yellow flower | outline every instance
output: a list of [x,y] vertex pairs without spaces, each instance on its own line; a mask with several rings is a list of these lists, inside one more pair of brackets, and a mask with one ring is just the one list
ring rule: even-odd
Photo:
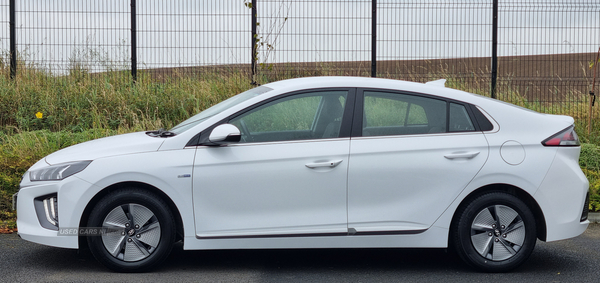
[[38,112],[34,115],[39,119],[42,119],[43,117],[43,113],[42,112]]

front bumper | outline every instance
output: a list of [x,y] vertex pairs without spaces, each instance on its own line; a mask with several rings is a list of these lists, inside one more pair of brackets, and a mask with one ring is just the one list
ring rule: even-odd
[[[26,240],[37,243],[57,247],[78,249],[78,237],[74,235],[59,235],[58,228],[78,228],[80,223],[81,216],[88,201],[80,201],[87,198],[84,194],[93,185],[74,176],[72,176],[61,181],[31,182],[25,179],[21,184],[21,188],[17,195],[13,196],[18,215],[17,220],[18,233],[20,237]],[[44,210],[44,206],[39,205],[40,199],[45,199],[48,196],[55,196],[57,204],[55,213],[58,227],[52,227],[48,225],[47,213]]]

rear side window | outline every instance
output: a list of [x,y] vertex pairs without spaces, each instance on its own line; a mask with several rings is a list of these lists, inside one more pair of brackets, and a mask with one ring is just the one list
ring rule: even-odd
[[364,94],[362,136],[404,135],[434,133],[446,132],[447,117],[446,112],[446,102],[441,100],[412,95],[370,91],[365,91]]
[[455,103],[450,103],[449,112],[449,131],[452,132],[475,131],[474,125],[470,118],[470,117],[464,105],[459,104]]
[[[413,94],[378,91],[370,91],[364,90],[362,126],[362,136],[412,135],[454,132],[468,132],[489,130],[491,124],[480,111],[471,105],[430,97]],[[478,115],[482,117],[480,122]]]

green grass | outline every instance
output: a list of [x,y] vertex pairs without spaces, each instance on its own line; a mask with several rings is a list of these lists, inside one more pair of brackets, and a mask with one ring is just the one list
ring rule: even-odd
[[[185,119],[192,113],[196,113],[214,104],[251,87],[249,79],[245,74],[237,73],[220,74],[216,73],[205,73],[202,78],[181,77],[165,82],[155,82],[142,72],[137,83],[133,83],[129,77],[128,73],[118,72],[91,75],[86,73],[59,77],[50,76],[42,72],[26,70],[13,82],[5,76],[0,76],[0,131],[11,134],[24,131],[40,130],[80,132],[87,129],[123,129],[132,131],[146,129],[168,128]],[[41,113],[42,119],[36,118],[36,113]]]
[[11,199],[12,195],[18,190],[18,185],[22,176],[30,166],[45,156],[53,152],[65,147],[90,140],[117,134],[121,131],[116,130],[102,129],[89,129],[81,132],[69,132],[65,131],[53,132],[46,130],[28,131],[12,135],[0,134],[0,222],[11,219],[14,215],[10,211],[12,204]]
[[[78,70],[64,76],[54,76],[33,69],[21,68],[16,80],[8,80],[8,69],[0,66],[0,228],[14,226],[15,213],[10,211],[12,194],[17,191],[21,177],[28,168],[45,155],[70,145],[101,137],[130,132],[171,127],[189,117],[225,99],[252,87],[249,75],[235,70],[205,72],[190,76],[177,76],[161,81],[153,80],[147,73],[139,72],[137,83],[132,82],[128,72],[117,71],[101,74],[91,74]],[[597,105],[594,109],[593,132],[587,133],[588,112],[584,94],[570,94],[567,98],[568,103],[552,104],[526,100],[516,91],[502,85],[502,92],[498,95],[500,99],[538,111],[555,114],[570,114],[576,119],[576,129],[583,143],[580,163],[589,180],[592,197],[590,208],[595,211],[600,211],[600,112]],[[277,79],[302,76],[335,74],[333,70],[324,70],[309,72],[293,70],[278,73],[273,77],[262,76],[257,78],[261,84]],[[471,84],[467,85],[447,74],[431,74],[432,79],[443,77],[449,80],[446,86],[481,94],[488,93],[487,86],[478,87]]]
[[199,78],[177,76],[172,79],[160,82],[151,79],[149,75],[142,72],[138,75],[138,82],[134,83],[127,72],[114,72],[102,74],[89,74],[79,71],[60,77],[52,76],[46,73],[29,69],[20,70],[17,79],[13,81],[8,78],[7,68],[0,68],[0,229],[14,226],[15,213],[10,211],[12,204],[11,198],[13,193],[17,191],[21,177],[28,168],[43,157],[55,151],[68,146],[93,139],[123,133],[171,127],[191,116],[217,103],[252,87],[249,77],[243,73],[233,71],[223,72],[207,72],[199,74]]

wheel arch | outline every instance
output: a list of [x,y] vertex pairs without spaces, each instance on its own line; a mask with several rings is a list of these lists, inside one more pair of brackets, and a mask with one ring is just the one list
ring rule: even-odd
[[[455,224],[459,217],[458,212],[476,198],[484,194],[491,192],[502,192],[510,194],[517,197],[527,205],[533,214],[536,222],[537,238],[545,242],[547,230],[545,218],[540,206],[530,194],[524,190],[514,185],[498,183],[496,184],[491,184],[483,186],[475,190],[462,200],[452,216],[450,227],[454,227]],[[448,244],[450,247],[452,237],[448,237]],[[451,235],[454,231],[450,231]]]
[[[130,181],[128,182],[122,182],[113,184],[101,190],[89,201],[84,210],[80,219],[79,227],[86,227],[88,219],[92,210],[103,197],[116,190],[128,187],[134,187],[147,190],[155,194],[168,204],[176,223],[176,241],[184,239],[183,225],[183,221],[179,210],[171,198],[161,190],[156,187],[146,183],[140,182]],[[87,242],[83,236],[80,236],[78,240],[80,249],[87,249]]]

